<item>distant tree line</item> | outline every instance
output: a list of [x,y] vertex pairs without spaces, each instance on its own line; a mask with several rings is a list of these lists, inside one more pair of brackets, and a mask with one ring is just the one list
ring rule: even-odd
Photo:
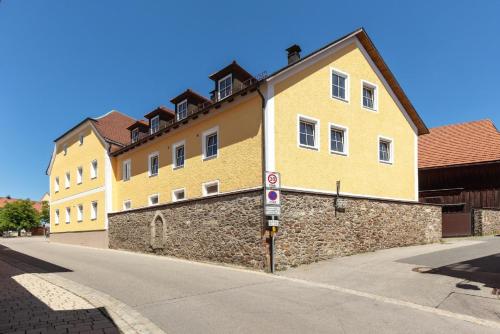
[[17,201],[6,203],[4,207],[0,209],[0,231],[19,231],[24,230],[28,231],[36,227],[41,226],[45,223],[49,223],[49,206],[47,202],[42,202],[42,209],[39,213],[33,206],[33,202],[29,200],[17,200]]

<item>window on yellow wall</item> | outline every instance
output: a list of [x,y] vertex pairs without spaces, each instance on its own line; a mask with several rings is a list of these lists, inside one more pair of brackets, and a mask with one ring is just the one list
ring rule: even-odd
[[84,136],[85,135],[81,134],[79,136],[79,144],[80,146],[83,145],[84,140]]
[[59,225],[59,209],[56,209],[55,212],[55,225]]
[[90,173],[91,179],[93,179],[97,178],[98,172],[98,164],[97,160],[93,160],[91,163]]
[[65,177],[65,187],[66,189],[70,187],[70,172],[66,172]]
[[132,206],[131,200],[127,200],[123,202],[123,210],[130,210]]
[[82,222],[83,218],[83,205],[81,204],[80,203],[77,207],[77,220],[78,222]]
[[151,154],[150,153],[148,162],[149,176],[156,176],[158,175],[159,167],[159,153],[157,152],[155,152]]
[[375,111],[378,109],[377,85],[370,83],[366,81],[362,81],[362,106],[367,109],[369,109]]
[[91,220],[95,220],[97,219],[98,205],[97,201],[93,201],[92,203],[91,201]]
[[77,168],[77,184],[81,184],[82,183],[83,173],[83,169],[81,166]]
[[394,159],[394,154],[393,143],[392,139],[383,137],[379,137],[379,161],[385,163],[389,163],[389,164],[393,163]]
[[338,70],[332,69],[331,74],[331,94],[333,98],[339,99],[345,101],[349,101],[349,74],[345,73]]
[[71,212],[71,208],[70,207],[66,207],[65,211],[66,211],[65,219],[65,223],[68,224],[70,223]]
[[122,177],[123,181],[127,181],[130,180],[131,174],[131,161],[130,159],[123,161],[122,172]]
[[157,194],[153,194],[155,195],[150,195],[148,199],[148,205],[150,206],[157,205],[159,202],[159,195]]
[[59,177],[55,177],[54,186],[54,190],[56,193],[59,192]]
[[319,150],[319,120],[301,115],[298,115],[298,146],[301,147]]

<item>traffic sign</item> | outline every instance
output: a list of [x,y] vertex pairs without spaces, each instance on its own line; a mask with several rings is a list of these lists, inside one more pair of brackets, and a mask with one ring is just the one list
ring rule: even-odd
[[280,174],[277,172],[266,172],[265,175],[265,183],[266,188],[271,189],[279,189],[280,187]]
[[280,191],[278,190],[270,189],[266,189],[266,200],[265,204],[268,205],[280,205]]
[[274,206],[266,205],[265,208],[265,215],[268,216],[279,216],[281,213],[281,207],[279,206]]

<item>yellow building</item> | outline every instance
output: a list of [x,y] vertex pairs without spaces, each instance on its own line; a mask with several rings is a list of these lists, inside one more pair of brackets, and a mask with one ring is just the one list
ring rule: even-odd
[[[359,29],[304,57],[300,57],[300,48],[296,45],[288,48],[288,65],[270,75],[254,76],[234,62],[210,76],[215,88],[210,97],[206,98],[188,89],[171,100],[174,109],[159,107],[146,115],[147,121],[134,120],[115,111],[98,119],[87,119],[57,139],[50,167],[52,231],[57,240],[93,244],[106,244],[108,214],[131,211],[141,213],[144,208],[154,208],[181,201],[191,201],[206,197],[221,198],[225,195],[263,189],[263,171],[280,171],[283,190],[330,195],[336,193],[336,183],[340,180],[340,194],[351,197],[411,202],[418,202],[418,175],[417,136],[429,131],[363,29]],[[96,177],[92,176],[93,162],[97,162]]]

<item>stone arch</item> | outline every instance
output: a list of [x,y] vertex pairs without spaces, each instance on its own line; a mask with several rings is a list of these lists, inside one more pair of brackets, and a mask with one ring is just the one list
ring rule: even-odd
[[160,211],[157,211],[154,216],[154,217],[150,223],[150,245],[154,251],[154,249],[162,249],[164,245],[164,237],[166,229],[166,221],[164,217]]

